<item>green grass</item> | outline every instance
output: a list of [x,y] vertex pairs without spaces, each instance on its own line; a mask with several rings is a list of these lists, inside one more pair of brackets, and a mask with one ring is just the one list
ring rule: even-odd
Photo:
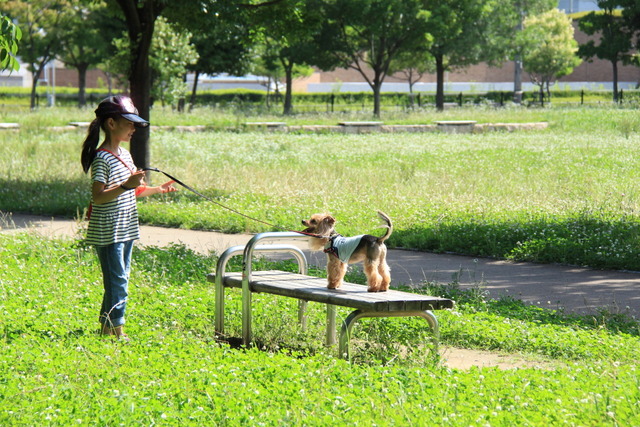
[[[312,425],[432,425],[498,425],[637,425],[640,421],[640,391],[637,368],[640,345],[637,326],[618,322],[614,318],[578,317],[522,305],[514,300],[484,301],[482,288],[464,292],[455,286],[434,287],[429,291],[454,296],[459,302],[457,310],[439,313],[443,344],[471,348],[487,348],[503,353],[517,352],[531,367],[512,370],[490,368],[448,369],[422,344],[422,319],[378,319],[362,322],[354,330],[354,342],[374,342],[355,346],[355,364],[340,360],[321,345],[324,322],[324,307],[309,303],[309,331],[303,332],[295,328],[296,304],[288,299],[262,295],[254,296],[254,325],[259,347],[240,350],[213,338],[214,292],[203,276],[215,266],[215,257],[206,257],[179,246],[134,250],[127,329],[133,339],[130,345],[97,336],[97,312],[101,294],[101,277],[94,251],[72,240],[52,241],[33,234],[0,235],[0,342],[4,351],[0,352],[0,424],[5,425]],[[240,291],[230,290],[225,294],[230,336],[239,336]],[[408,356],[398,353],[397,342],[415,348]]]
[[[388,244],[396,247],[543,262],[557,262],[601,268],[640,270],[640,234],[638,181],[640,172],[639,139],[640,119],[635,108],[569,108],[529,109],[508,107],[504,109],[480,108],[406,114],[384,114],[385,123],[429,123],[436,119],[473,119],[483,122],[549,122],[548,130],[460,135],[438,134],[372,134],[368,135],[252,133],[233,131],[185,132],[154,130],[151,141],[151,163],[218,201],[223,207],[206,201],[186,190],[142,201],[138,206],[143,222],[180,227],[214,229],[232,233],[299,228],[300,220],[318,211],[330,211],[338,220],[338,230],[343,234],[378,233],[375,210],[384,210],[394,219],[395,231]],[[23,130],[0,132],[0,210],[76,216],[88,206],[89,183],[78,164],[80,147],[83,131],[51,131],[47,126],[59,126],[71,120],[91,120],[92,112],[58,108],[29,113],[7,112],[7,120],[23,123]],[[204,109],[188,114],[156,110],[151,121],[165,125],[208,124],[222,129],[224,123],[271,119]],[[289,123],[338,123],[341,115],[298,115],[283,119]],[[234,210],[274,225],[270,227],[239,215]],[[155,174],[151,179],[160,183],[164,178]]]
[[[5,425],[431,425],[640,425],[639,328],[636,318],[603,311],[585,317],[528,305],[508,297],[488,301],[481,286],[465,291],[455,285],[426,284],[420,292],[456,299],[456,310],[438,312],[442,345],[491,351],[524,359],[526,368],[505,370],[495,368],[449,369],[433,351],[422,318],[364,319],[353,328],[351,363],[335,358],[335,350],[323,347],[325,312],[320,304],[309,304],[309,327],[305,332],[295,326],[297,302],[268,295],[254,295],[254,348],[244,350],[234,345],[241,334],[241,296],[236,289],[225,293],[226,342],[214,337],[214,291],[203,275],[214,269],[216,257],[200,255],[180,246],[135,249],[126,329],[134,340],[128,345],[95,334],[102,287],[98,262],[92,250],[76,240],[51,240],[32,234],[0,235],[0,424]],[[300,219],[324,209],[337,216],[342,234],[378,233],[375,209],[386,210],[396,222],[391,245],[638,270],[638,118],[633,109],[478,109],[383,117],[396,123],[472,118],[482,122],[549,121],[546,131],[453,136],[436,134],[363,135],[263,134],[217,131],[204,133],[152,132],[152,165],[167,171],[231,208],[286,228],[298,228]],[[78,166],[82,132],[48,130],[73,120],[90,121],[91,111],[55,108],[32,113],[4,111],[2,120],[22,123],[22,131],[0,131],[0,210],[76,216],[87,206],[89,182]],[[138,205],[144,222],[235,231],[261,231],[269,228],[183,191],[144,201]],[[221,128],[227,123],[271,119],[201,110],[190,116],[156,110],[157,124],[206,124]],[[291,118],[291,123],[337,123],[340,115],[302,115]],[[255,269],[294,269],[292,263],[261,263]],[[362,283],[362,273],[351,272],[348,281]],[[233,258],[229,270],[240,269],[238,258]],[[347,309],[338,309],[339,319],[349,314]]]

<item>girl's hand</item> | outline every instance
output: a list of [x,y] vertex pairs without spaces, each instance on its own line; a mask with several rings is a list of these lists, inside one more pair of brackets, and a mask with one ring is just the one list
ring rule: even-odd
[[145,173],[144,171],[136,171],[125,181],[124,185],[128,188],[136,188],[143,184],[144,183]]
[[171,184],[175,183],[175,181],[173,180],[171,180],[159,186],[161,193],[165,193],[174,192],[178,190]]

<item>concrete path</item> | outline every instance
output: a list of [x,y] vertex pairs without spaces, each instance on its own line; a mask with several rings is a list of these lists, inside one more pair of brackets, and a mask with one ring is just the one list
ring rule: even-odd
[[[446,283],[458,281],[463,288],[480,285],[488,291],[491,298],[506,294],[533,304],[555,309],[561,307],[568,311],[591,313],[603,308],[615,312],[628,313],[636,316],[640,315],[640,272],[604,271],[568,266],[527,263],[517,263],[500,260],[399,250],[389,250],[388,261],[392,271],[392,283],[416,285],[423,281]],[[200,253],[221,252],[230,246],[244,244],[253,236],[249,235],[230,235],[221,233],[148,226],[141,226],[141,244],[162,247],[172,243],[181,243]],[[79,236],[81,225],[72,220],[29,215],[0,213],[0,232],[13,233],[27,229],[47,237],[70,237]],[[291,242],[305,250],[310,264],[324,266],[326,261],[323,253],[308,253],[306,241]]]

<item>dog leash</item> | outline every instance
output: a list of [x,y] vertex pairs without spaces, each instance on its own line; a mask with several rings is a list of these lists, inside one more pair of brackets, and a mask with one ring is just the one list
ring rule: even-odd
[[191,187],[175,177],[157,168],[151,167],[139,168],[143,171],[151,171],[161,173],[181,186],[210,202],[220,207],[243,217],[283,231],[288,231],[310,236],[311,237],[326,237],[315,234],[307,233],[302,231],[292,230],[288,230],[283,227],[272,224],[267,222],[247,215],[216,201]]

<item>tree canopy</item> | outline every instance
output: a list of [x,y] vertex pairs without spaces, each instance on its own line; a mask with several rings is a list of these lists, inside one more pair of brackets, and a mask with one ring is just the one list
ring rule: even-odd
[[68,23],[68,27],[61,35],[61,50],[58,56],[67,66],[75,68],[78,72],[78,105],[82,108],[86,103],[85,91],[87,70],[98,67],[105,68],[105,64],[114,52],[113,39],[125,31],[124,22],[114,15],[113,11],[103,2],[92,2],[87,4],[79,3],[74,4]]
[[374,116],[380,116],[380,96],[382,84],[389,73],[392,61],[404,52],[415,50],[425,42],[425,35],[428,30],[429,14],[424,12],[422,0],[330,0],[325,2],[326,16],[323,27],[317,39],[323,53],[319,53],[316,62],[323,70],[339,67],[356,69],[369,85],[374,93]]
[[72,0],[37,0],[23,1],[11,0],[0,3],[0,13],[4,13],[17,21],[22,30],[22,34],[20,56],[33,76],[31,95],[31,109],[36,107],[36,89],[47,64],[59,54],[61,50],[63,34],[69,29],[68,24],[73,8]]
[[319,31],[323,18],[321,4],[315,0],[291,0],[260,9],[253,14],[252,19],[259,34],[257,38],[262,51],[260,55],[262,68],[268,73],[272,73],[281,69],[284,75],[285,83],[285,94],[283,106],[283,114],[291,114],[293,109],[292,102],[292,88],[293,78],[299,76],[307,76],[313,71],[309,66],[314,63],[316,48],[313,43],[314,38]]
[[632,38],[630,32],[621,15],[616,0],[597,0],[601,11],[589,13],[579,20],[579,28],[586,34],[592,36],[599,36],[599,40],[592,39],[579,46],[578,53],[582,58],[589,60],[594,57],[612,62],[613,90],[613,100],[618,101],[618,62],[631,63]]
[[499,38],[500,30],[505,28],[501,19],[504,15],[498,13],[500,6],[504,6],[504,2],[500,0],[441,0],[429,4],[428,11],[430,15],[427,33],[431,41],[428,51],[435,61],[437,86],[436,93],[436,107],[441,111],[444,107],[444,72],[485,61],[491,62],[506,55],[507,46],[501,43]]
[[556,8],[539,15],[527,17],[524,22],[524,29],[519,35],[525,53],[523,57],[524,68],[529,74],[533,83],[540,87],[541,101],[545,84],[548,90],[551,80],[570,74],[576,66],[582,61],[577,57],[578,45],[574,37],[574,31],[570,18]]

